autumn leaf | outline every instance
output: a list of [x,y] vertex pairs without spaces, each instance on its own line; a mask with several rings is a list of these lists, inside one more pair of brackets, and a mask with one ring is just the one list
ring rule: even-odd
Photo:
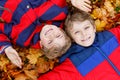
[[4,65],[5,67],[9,62],[8,57],[7,59],[4,55],[0,55],[0,67],[4,69]]
[[[37,52],[35,53],[31,53],[27,55],[27,59],[28,59],[30,64],[36,64],[37,63],[37,59],[41,56],[41,54]],[[33,50],[32,52],[34,52]]]
[[24,70],[25,74],[33,80],[37,80],[38,75],[36,70],[31,70],[27,71],[29,70]]

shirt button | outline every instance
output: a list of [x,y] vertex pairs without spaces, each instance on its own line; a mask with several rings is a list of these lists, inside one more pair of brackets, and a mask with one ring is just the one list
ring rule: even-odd
[[27,6],[28,10],[30,7],[28,4]]

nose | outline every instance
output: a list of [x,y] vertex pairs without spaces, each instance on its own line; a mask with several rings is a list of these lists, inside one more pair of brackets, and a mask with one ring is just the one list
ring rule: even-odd
[[64,41],[65,43],[65,41],[64,37],[59,36],[61,37],[56,37],[54,38],[54,42],[58,44],[62,44]]
[[50,33],[46,36],[52,39],[54,38],[54,34],[52,33]]
[[86,36],[86,32],[85,31],[81,31],[81,35],[84,36]]

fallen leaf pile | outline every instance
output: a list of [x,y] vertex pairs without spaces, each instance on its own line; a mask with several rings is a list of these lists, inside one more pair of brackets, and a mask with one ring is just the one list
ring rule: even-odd
[[95,24],[98,32],[99,31],[108,30],[109,29],[116,26],[116,25],[120,24],[120,0],[94,0],[92,1],[93,5],[92,4],[93,8],[91,15],[95,20]]
[[[0,55],[0,80],[36,80],[38,77],[44,73],[45,73],[53,69],[54,66],[57,65],[58,61],[58,59],[50,60],[43,55],[43,51],[39,49],[27,48],[21,48],[17,46],[14,46],[14,47],[18,52],[20,56],[22,59],[23,65],[22,69],[20,69],[11,63],[8,59],[5,54]],[[120,24],[120,0],[91,0],[92,2],[93,9],[92,10],[91,15],[94,19],[95,20],[95,24],[97,27],[97,31],[101,31],[110,29],[111,28],[116,26],[116,25]],[[67,0],[69,6],[71,6],[70,2],[69,1],[71,0]],[[5,21],[0,18],[0,22],[4,22]]]
[[57,64],[54,64],[58,62],[58,60],[57,59],[51,60],[50,60],[43,55],[43,51],[39,49],[27,48],[21,48],[17,46],[14,46],[14,47],[17,51],[22,59],[23,65],[22,69],[19,68],[12,64],[8,59],[5,54],[0,55],[0,80],[37,80],[38,77],[44,73],[49,71]]

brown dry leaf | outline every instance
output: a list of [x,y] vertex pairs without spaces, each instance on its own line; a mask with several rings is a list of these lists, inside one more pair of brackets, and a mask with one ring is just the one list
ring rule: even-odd
[[97,28],[96,27],[97,31],[101,31],[111,29],[113,27],[119,22],[118,19],[116,21],[112,19],[115,18],[117,13],[116,12],[115,9],[118,5],[117,3],[119,3],[120,1],[116,0],[99,0],[101,1],[96,0],[94,1],[93,2],[93,6],[92,4],[93,8],[93,11],[92,9],[91,15],[95,20],[95,24]]
[[43,51],[40,49],[29,48],[29,53],[32,54],[37,54],[38,56],[38,53],[40,57],[41,56],[43,55]]
[[11,77],[15,77],[15,76],[20,74],[24,71],[15,69],[10,69],[8,72],[8,73]]
[[30,64],[36,64],[38,58],[43,55],[43,53],[40,49],[36,49],[30,48],[29,50],[29,54],[27,55],[27,59],[28,59]]
[[28,64],[23,67],[23,71],[26,70],[35,70],[36,69],[36,65],[32,64]]
[[29,77],[22,73],[17,75],[16,75],[14,80],[31,80]]
[[101,21],[98,19],[94,21],[96,22],[95,23],[97,32],[102,31],[103,31],[107,23],[105,21]]
[[48,61],[44,58],[39,58],[37,62],[36,66],[38,73],[44,73],[48,71],[49,71],[50,66]]
[[114,9],[114,6],[113,6],[111,1],[107,0],[104,2],[104,7],[108,12],[110,17],[115,17],[115,13],[116,13]]
[[5,65],[6,66],[8,63],[9,65],[9,61],[8,58],[5,57],[5,55],[0,55],[0,66],[3,70]]
[[33,80],[37,80],[38,74],[36,70],[31,70],[27,71],[29,70],[24,70],[25,74]]
[[5,65],[4,68],[5,69],[3,69],[6,74],[6,77],[10,80],[12,80],[11,76],[9,75],[7,69]]
[[36,64],[37,62],[38,57],[40,57],[40,54],[38,53],[34,53],[36,54],[30,54],[26,56],[29,61],[30,64]]
[[49,68],[52,70],[55,66],[55,64],[59,62],[58,59],[53,59],[55,60],[49,60],[49,66],[50,64]]

